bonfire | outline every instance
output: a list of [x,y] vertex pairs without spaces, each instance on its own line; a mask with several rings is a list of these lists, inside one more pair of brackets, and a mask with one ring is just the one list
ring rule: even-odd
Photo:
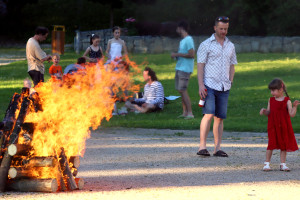
[[84,156],[85,142],[90,136],[91,129],[96,130],[100,125],[103,119],[109,120],[112,116],[112,112],[116,98],[116,94],[126,90],[136,92],[140,88],[132,83],[133,76],[140,71],[137,65],[126,57],[123,62],[131,66],[131,71],[123,65],[116,65],[121,62],[104,65],[103,60],[101,60],[96,64],[87,65],[85,69],[65,77],[63,81],[52,79],[35,87],[36,93],[30,94],[29,88],[23,88],[21,94],[15,93],[12,98],[4,117],[3,123],[3,127],[0,131],[0,160],[1,164],[0,171],[0,191],[13,190],[24,191],[53,192],[80,189],[83,188],[84,182],[82,178],[76,178],[80,162],[79,158]]

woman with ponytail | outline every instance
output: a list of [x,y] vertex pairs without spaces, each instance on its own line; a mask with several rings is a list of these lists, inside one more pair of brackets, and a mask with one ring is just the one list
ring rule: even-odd
[[286,165],[286,158],[287,152],[292,152],[298,150],[298,146],[295,137],[290,118],[295,116],[297,111],[297,106],[299,105],[299,101],[297,100],[292,103],[287,93],[286,87],[284,83],[281,79],[276,78],[270,82],[268,87],[271,91],[272,96],[269,100],[267,109],[263,108],[260,111],[260,115],[264,115],[268,117],[268,145],[266,155],[266,160],[264,163],[263,171],[271,171],[270,164],[271,157],[274,149],[280,149],[280,158],[281,162],[280,167],[280,171],[291,171]]

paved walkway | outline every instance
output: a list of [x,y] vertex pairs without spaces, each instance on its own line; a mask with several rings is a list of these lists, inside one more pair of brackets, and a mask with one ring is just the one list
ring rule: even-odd
[[[85,190],[52,194],[6,192],[0,196],[5,199],[72,199],[172,199],[228,199],[232,200],[243,199],[300,199],[300,152],[288,153],[287,164],[293,170],[289,173],[279,171],[279,151],[275,151],[271,166],[274,170],[270,172],[263,172],[262,168],[267,144],[267,133],[256,133],[224,132],[223,149],[229,154],[229,158],[220,158],[214,157],[202,158],[196,155],[199,141],[198,130],[187,131],[183,130],[130,129],[122,128],[115,128],[111,129],[100,129],[93,132],[91,137],[87,142],[85,156],[81,160],[78,176],[85,179]],[[213,149],[213,137],[211,132],[208,139],[208,149],[211,153]],[[299,140],[300,135],[296,135]]]

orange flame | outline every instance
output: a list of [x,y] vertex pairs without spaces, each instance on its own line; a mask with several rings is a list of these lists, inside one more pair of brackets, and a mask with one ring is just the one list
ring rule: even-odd
[[121,90],[126,90],[135,92],[139,89],[138,85],[133,84],[133,75],[140,72],[138,65],[131,61],[126,56],[125,61],[133,68],[128,72],[121,64],[118,71],[114,71],[114,66],[110,65],[105,65],[101,59],[97,64],[86,66],[86,70],[78,72],[66,78],[63,83],[59,81],[54,81],[51,79],[47,82],[42,84],[35,88],[41,100],[43,110],[38,112],[32,112],[26,116],[25,122],[30,122],[36,124],[34,131],[33,138],[31,143],[34,149],[34,155],[39,156],[55,156],[62,146],[65,150],[67,157],[78,155],[83,156],[84,152],[86,139],[90,137],[90,127],[94,130],[100,125],[103,119],[109,120],[112,116],[112,112],[116,97],[112,95],[112,91],[115,95]]

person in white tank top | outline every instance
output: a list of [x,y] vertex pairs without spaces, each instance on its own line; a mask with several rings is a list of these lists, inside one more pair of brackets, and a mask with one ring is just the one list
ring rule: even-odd
[[[116,57],[117,58],[121,58],[123,55],[127,55],[127,48],[125,43],[124,40],[120,39],[121,32],[121,28],[117,26],[115,28],[114,26],[112,30],[113,32],[114,38],[113,38],[109,40],[107,45],[106,54],[108,58],[108,62],[114,61]],[[122,52],[124,53],[122,56]]]

